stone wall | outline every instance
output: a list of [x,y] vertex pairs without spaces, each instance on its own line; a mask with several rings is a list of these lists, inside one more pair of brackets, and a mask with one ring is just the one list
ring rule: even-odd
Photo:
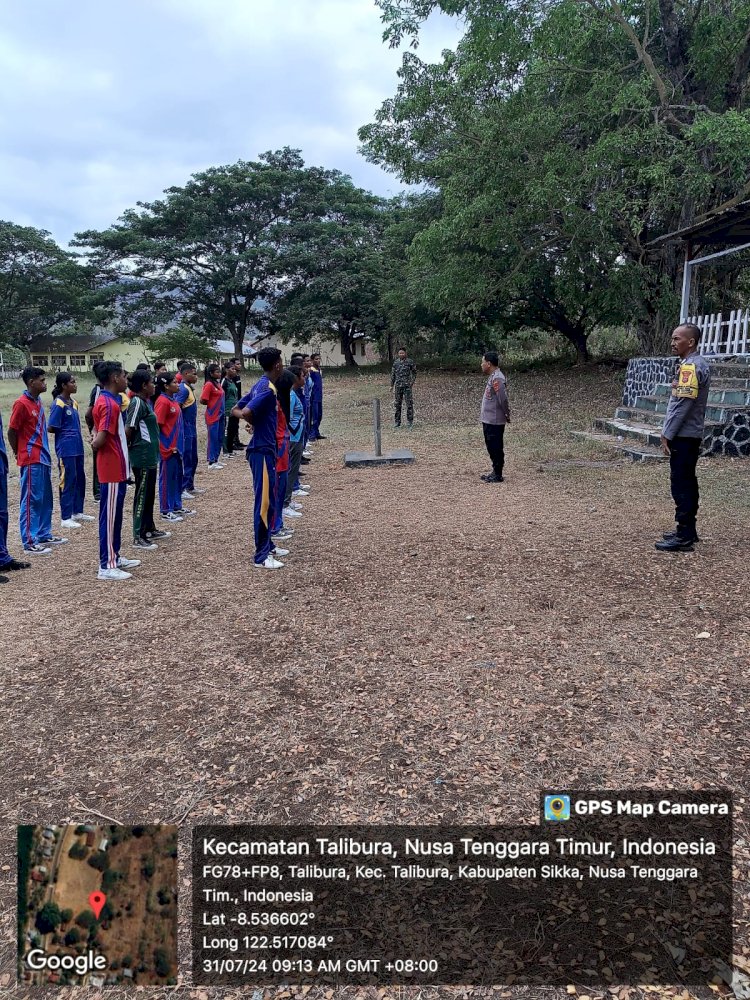
[[676,370],[676,359],[672,357],[638,357],[629,360],[627,370],[622,402],[623,406],[634,406],[638,396],[653,395],[657,384],[670,384],[675,376]]
[[732,418],[727,424],[709,429],[704,437],[703,444],[703,455],[726,455],[732,457],[750,457],[750,418],[747,413],[735,413]]

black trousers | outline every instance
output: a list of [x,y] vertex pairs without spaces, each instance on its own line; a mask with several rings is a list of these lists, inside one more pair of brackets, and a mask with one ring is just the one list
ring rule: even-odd
[[670,444],[670,480],[671,492],[675,505],[675,517],[679,532],[690,535],[695,532],[696,518],[699,506],[699,494],[696,467],[701,447],[701,438],[675,437]]
[[134,539],[138,537],[147,539],[147,533],[155,531],[154,512],[157,468],[146,469],[135,467],[133,471],[136,485],[133,508],[133,529]]
[[227,418],[225,439],[224,446],[224,451],[230,453],[241,446],[239,439],[239,428],[240,422],[238,418],[229,415]]
[[496,476],[502,477],[504,465],[504,435],[505,425],[499,425],[483,423],[483,427],[485,444],[493,466],[493,470]]

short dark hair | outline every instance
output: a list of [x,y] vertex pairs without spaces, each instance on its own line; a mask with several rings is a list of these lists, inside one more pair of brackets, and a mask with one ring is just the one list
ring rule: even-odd
[[147,368],[145,369],[137,368],[135,372],[131,376],[129,382],[131,391],[137,394],[141,391],[146,384],[152,381],[152,372]]
[[179,366],[179,370],[182,375],[189,371],[197,371],[196,366],[192,363],[187,361],[183,361]]
[[484,351],[483,358],[492,365],[497,367],[499,364],[499,356],[497,351],[492,350]]
[[402,345],[398,347],[397,352],[397,353],[403,350],[405,352],[407,352],[407,348]]
[[303,359],[304,355],[300,352],[293,352],[290,357],[290,365],[294,365],[295,359]]
[[142,362],[137,365],[135,371],[150,371],[150,367],[148,363]]
[[161,359],[154,360],[153,367],[154,369],[167,368],[165,360]]
[[271,371],[281,357],[281,351],[277,348],[267,347],[260,350],[256,356],[256,360],[265,373]]
[[21,378],[28,387],[29,382],[33,379],[41,377],[45,377],[45,373],[43,369],[35,366],[26,366],[21,373]]
[[695,341],[696,347],[699,345],[702,335],[701,329],[696,324],[690,323],[684,323],[679,326],[686,331],[690,337],[691,335]]
[[104,385],[111,381],[113,375],[123,371],[123,367],[121,363],[117,361],[104,361],[99,363],[97,375],[98,380]]

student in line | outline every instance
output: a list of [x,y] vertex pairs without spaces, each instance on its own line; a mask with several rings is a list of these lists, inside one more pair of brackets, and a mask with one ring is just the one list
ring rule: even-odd
[[180,405],[182,413],[184,433],[183,476],[181,494],[181,499],[193,499],[205,491],[195,487],[195,477],[198,461],[197,424],[197,402],[193,388],[198,378],[196,368],[192,363],[185,361],[180,365],[180,372],[179,387],[175,395],[175,402]]
[[271,530],[272,536],[291,537],[291,533],[285,532],[282,510],[286,491],[290,465],[290,435],[288,427],[290,419],[291,400],[294,377],[290,372],[283,370],[276,384],[277,396],[277,419],[276,442],[277,446],[276,469],[276,485],[274,495],[274,515]]
[[125,418],[125,432],[129,448],[129,457],[136,485],[133,503],[133,547],[144,550],[153,550],[157,548],[156,539],[170,538],[170,533],[157,529],[154,520],[154,512],[157,470],[159,458],[159,427],[151,403],[155,390],[151,371],[136,370],[130,378],[130,389],[133,395]]
[[48,429],[54,435],[56,457],[58,462],[61,527],[67,529],[79,529],[82,521],[95,521],[93,516],[83,513],[85,500],[86,480],[84,462],[84,448],[78,404],[74,396],[78,389],[76,376],[68,372],[59,372],[56,377],[56,383],[52,393],[53,399],[48,420]]
[[223,376],[220,384],[225,396],[224,405],[226,417],[226,427],[223,444],[223,450],[226,457],[233,457],[239,425],[239,420],[232,415],[232,411],[237,404],[240,395],[238,391],[236,382],[237,372],[233,361],[223,365]]
[[[84,419],[90,435],[90,439],[93,440],[94,431],[93,414],[93,409],[97,399],[102,389],[102,385],[99,375],[100,368],[106,362],[100,361],[93,364],[92,369],[97,382],[92,388],[89,397],[89,402],[88,407],[84,415]],[[92,495],[97,504],[99,504],[100,498],[100,494],[99,483],[97,473],[96,462],[94,461],[93,465],[92,488]]]
[[9,571],[18,571],[29,568],[31,563],[14,559],[7,548],[7,535],[9,522],[7,485],[9,464],[3,431],[2,415],[0,413],[0,575],[0,583],[8,582],[8,578],[3,574]]
[[26,389],[14,403],[8,428],[8,439],[20,470],[20,531],[24,550],[34,555],[49,555],[51,551],[50,545],[66,544],[68,539],[52,535],[52,511],[53,507],[50,454],[44,408],[40,400],[41,394],[46,391],[46,375],[40,367],[28,366],[21,373]]
[[277,395],[275,385],[283,370],[281,352],[275,348],[263,348],[257,355],[256,359],[264,374],[238,403],[234,413],[240,420],[245,420],[252,431],[252,437],[247,448],[247,457],[251,468],[255,496],[253,518],[255,547],[254,566],[267,569],[280,569],[284,564],[274,556],[287,555],[287,550],[276,548],[271,537],[271,528],[273,523],[276,470]]
[[317,353],[312,353],[311,358],[310,376],[312,381],[310,405],[311,409],[310,418],[310,429],[309,440],[325,440],[325,436],[320,431],[323,414],[323,377],[321,363],[321,355]]
[[126,375],[119,362],[101,362],[97,372],[102,388],[95,402],[92,415],[95,434],[92,443],[100,486],[99,537],[100,547],[99,580],[128,580],[132,574],[127,571],[140,565],[140,560],[123,558],[120,554],[124,503],[130,471],[127,442],[121,408],[122,398],[126,385]]
[[[231,358],[231,362],[234,367],[235,371],[233,379],[237,392],[238,399],[243,395],[242,388],[242,378],[243,362],[241,358]],[[237,421],[234,430],[234,436],[232,440],[232,446],[234,451],[240,451],[244,447],[240,439],[239,432],[239,421]],[[228,416],[231,414],[231,410],[225,406],[225,410]]]
[[184,449],[184,426],[181,408],[174,399],[179,387],[172,373],[166,372],[156,376],[155,384],[156,390],[154,408],[159,428],[160,467],[159,472],[159,494],[161,519],[171,522],[179,522],[183,520],[183,511],[181,498],[183,477],[182,453]]
[[294,378],[293,390],[290,396],[290,467],[283,504],[284,508],[291,508],[293,494],[300,491],[297,495],[308,495],[307,491],[302,489],[299,476],[304,446],[304,433],[305,429],[304,406],[301,396],[301,392],[304,381],[303,371],[300,365],[293,365],[287,370]]
[[206,367],[204,375],[204,385],[200,400],[201,405],[206,406],[205,417],[208,435],[207,452],[208,469],[220,469],[224,467],[219,461],[222,447],[223,431],[222,417],[224,416],[224,393],[220,385],[221,373],[220,366],[216,363],[211,363]]

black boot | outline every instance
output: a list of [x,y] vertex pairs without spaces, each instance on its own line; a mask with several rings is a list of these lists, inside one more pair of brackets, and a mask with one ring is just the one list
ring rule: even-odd
[[692,538],[688,536],[681,536],[679,533],[675,532],[673,537],[655,543],[655,547],[658,551],[675,552],[690,552],[694,551]]
[[[663,533],[663,539],[666,541],[671,541],[682,537],[678,530]],[[685,536],[689,538],[694,543],[701,541],[694,528],[692,532],[693,533],[687,532]]]

